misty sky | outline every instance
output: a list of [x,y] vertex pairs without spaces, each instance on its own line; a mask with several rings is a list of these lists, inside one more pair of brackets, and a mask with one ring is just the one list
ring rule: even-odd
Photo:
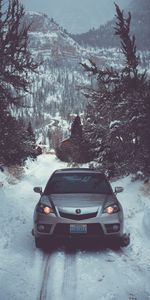
[[[54,18],[58,22],[60,26],[64,27],[68,32],[75,33],[85,32],[94,27],[97,28],[102,24],[103,24],[109,20],[114,16],[115,12],[114,4],[114,0],[19,0],[23,3],[26,10],[45,13],[49,16]],[[116,3],[120,5],[121,8],[125,7],[131,0],[116,0]]]

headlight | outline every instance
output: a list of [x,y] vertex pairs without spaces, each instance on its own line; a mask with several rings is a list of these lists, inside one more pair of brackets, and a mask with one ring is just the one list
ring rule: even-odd
[[37,211],[44,214],[49,215],[50,213],[54,213],[54,211],[51,207],[43,205],[44,204],[41,204],[37,206]]
[[43,212],[48,215],[49,214],[54,212],[52,208],[47,206],[46,205],[43,209]]
[[105,208],[104,209],[104,213],[110,214],[117,213],[119,210],[119,208],[117,204],[113,204],[115,205],[111,205]]

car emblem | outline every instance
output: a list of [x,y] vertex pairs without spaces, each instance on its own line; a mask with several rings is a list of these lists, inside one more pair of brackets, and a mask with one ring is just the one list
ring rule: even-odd
[[81,213],[81,210],[80,209],[76,209],[76,213],[79,214]]

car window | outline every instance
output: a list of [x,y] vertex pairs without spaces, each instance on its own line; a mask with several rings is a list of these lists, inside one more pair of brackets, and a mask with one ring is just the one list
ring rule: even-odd
[[103,194],[112,194],[112,191],[109,183],[103,174],[84,174],[80,173],[72,174],[66,174],[60,173],[62,174],[54,174],[50,179],[47,184],[44,193],[45,194],[47,195],[52,194],[75,193],[84,193]]

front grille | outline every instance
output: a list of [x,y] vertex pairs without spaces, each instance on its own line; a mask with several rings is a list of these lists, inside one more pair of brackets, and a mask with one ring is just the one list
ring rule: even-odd
[[92,218],[96,217],[97,213],[98,212],[84,214],[78,215],[66,213],[59,211],[60,216],[67,219],[78,220],[83,220]]
[[[92,224],[87,224],[87,234],[85,235],[101,236],[103,235],[103,231],[101,225],[98,223],[94,223]],[[69,236],[70,234],[70,224],[57,224],[54,230],[53,234],[56,235],[60,235]],[[82,233],[80,234],[73,234],[74,236],[79,235],[83,235]]]

